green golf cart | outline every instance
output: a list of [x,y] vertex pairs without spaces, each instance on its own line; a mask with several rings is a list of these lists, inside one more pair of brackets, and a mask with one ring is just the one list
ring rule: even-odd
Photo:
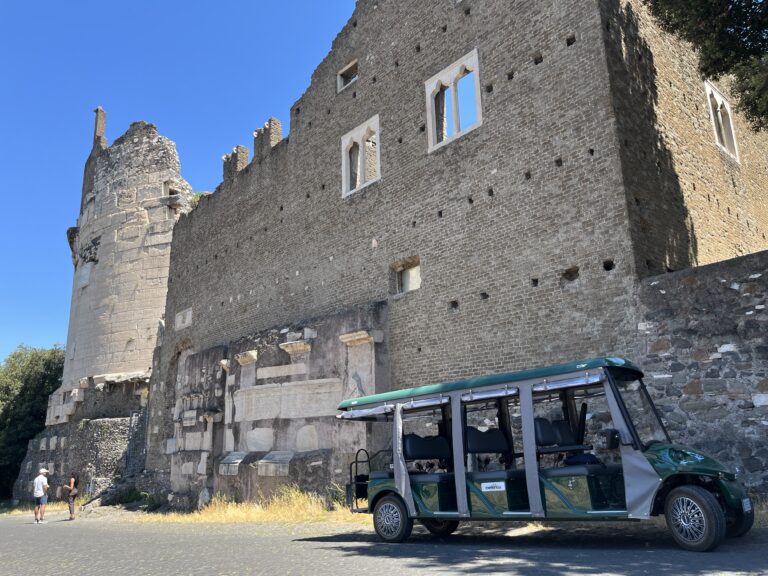
[[341,420],[392,423],[383,427],[391,437],[391,448],[372,454],[361,448],[351,465],[346,498],[353,512],[372,513],[376,532],[386,542],[401,542],[409,536],[415,519],[436,535],[449,535],[465,520],[641,520],[663,514],[676,543],[690,551],[710,551],[726,537],[741,537],[751,529],[755,512],[744,487],[726,467],[700,451],[673,444],[643,383],[640,369],[622,358],[598,358],[551,367],[487,376],[348,399],[339,404]]

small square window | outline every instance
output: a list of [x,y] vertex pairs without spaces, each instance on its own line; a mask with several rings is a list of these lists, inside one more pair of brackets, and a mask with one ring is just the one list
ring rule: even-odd
[[420,261],[418,256],[412,256],[394,263],[391,267],[393,272],[394,279],[393,294],[402,294],[420,289],[421,283],[421,278]]
[[355,60],[342,69],[337,75],[337,92],[340,92],[350,85],[357,81],[358,77],[358,61]]

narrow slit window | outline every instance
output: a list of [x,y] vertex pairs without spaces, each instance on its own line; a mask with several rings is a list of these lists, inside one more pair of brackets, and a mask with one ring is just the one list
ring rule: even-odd
[[734,156],[736,155],[733,128],[731,122],[729,111],[725,106],[721,105],[719,110],[720,114],[720,118],[722,126],[723,144],[728,151]]
[[466,69],[463,75],[457,82],[458,98],[458,104],[460,123],[459,131],[464,131],[471,127],[477,123],[477,94],[475,90],[476,80],[476,74]]
[[365,173],[364,171],[365,178],[364,182],[371,182],[377,179],[378,162],[377,161],[377,135],[374,133],[370,133],[365,140]]
[[358,188],[360,184],[359,179],[360,149],[358,142],[354,142],[348,152],[349,183],[350,189],[351,190]]
[[719,107],[717,102],[713,94],[710,94],[709,98],[710,104],[710,111],[714,120],[714,125],[716,140],[717,143],[722,146],[724,145],[724,140],[723,136],[721,123],[719,121]]
[[446,86],[441,86],[434,98],[435,120],[435,127],[436,131],[435,136],[436,142],[442,142],[447,139],[452,138],[455,134],[453,108],[453,93],[452,89]]

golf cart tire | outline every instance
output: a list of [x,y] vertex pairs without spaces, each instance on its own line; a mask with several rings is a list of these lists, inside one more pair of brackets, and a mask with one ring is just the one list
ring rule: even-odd
[[407,509],[402,499],[398,495],[391,494],[382,498],[376,503],[373,513],[373,522],[375,531],[382,540],[389,543],[398,543],[407,539],[411,534],[413,527],[413,519],[409,517]]
[[726,533],[726,520],[724,512],[714,495],[702,487],[693,485],[685,485],[673,489],[667,496],[665,503],[665,516],[667,525],[673,537],[679,546],[689,551],[704,552],[713,550],[724,540]]
[[431,534],[438,536],[447,536],[455,532],[459,525],[459,521],[455,520],[447,520],[432,518],[420,519],[419,521]]
[[752,527],[754,522],[754,507],[748,512],[744,512],[740,510],[736,512],[734,518],[726,522],[726,536],[729,538],[737,538],[746,535]]

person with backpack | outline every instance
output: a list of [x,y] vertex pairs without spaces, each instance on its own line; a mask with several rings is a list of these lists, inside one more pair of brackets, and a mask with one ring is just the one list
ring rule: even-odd
[[70,476],[69,483],[63,486],[68,493],[69,517],[70,522],[75,519],[75,498],[79,492],[78,487],[79,481],[79,477],[77,473],[71,471]]

